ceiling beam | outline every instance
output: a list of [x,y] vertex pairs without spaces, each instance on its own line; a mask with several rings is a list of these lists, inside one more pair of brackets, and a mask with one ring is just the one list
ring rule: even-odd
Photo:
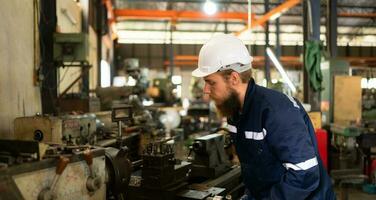
[[[348,57],[341,57],[341,59],[347,60],[351,65],[358,66],[363,66],[365,65],[374,67],[376,64],[376,58],[374,57],[358,57],[350,56]],[[197,67],[198,57],[197,55],[176,55],[174,60],[174,64],[177,66],[192,66]],[[298,68],[302,66],[302,63],[299,56],[281,56],[280,59],[281,63],[287,68]],[[253,58],[252,65],[257,68],[262,67],[263,67],[265,57],[263,56],[254,56]],[[170,61],[165,61],[164,64],[168,66],[169,62]]]
[[116,9],[114,12],[116,17],[122,19],[158,19],[181,20],[208,20],[212,19],[221,20],[236,20],[247,21],[248,15],[247,13],[233,12],[219,12],[213,15],[209,16],[202,12],[198,11],[189,11],[179,10],[181,11],[173,10],[160,10],[138,9]]
[[[274,8],[264,15],[256,19],[255,22],[251,22],[251,29],[262,25],[267,21],[274,18],[278,18],[280,16],[285,12],[291,8],[295,6],[300,3],[301,0],[288,0]],[[248,29],[247,25],[245,28],[235,33],[235,35],[239,35],[248,30]]]
[[[150,23],[161,22],[161,21],[157,19],[153,20],[135,19],[127,19],[127,22],[131,22]],[[183,24],[184,23],[203,24],[211,24],[214,22],[207,20],[203,19],[199,21],[189,20],[184,20]],[[301,23],[291,22],[292,23],[284,22],[280,22],[280,25],[296,25],[300,26],[302,25]],[[242,21],[228,21],[227,24],[240,24],[244,25],[246,23]],[[359,24],[356,26],[363,27],[375,27],[376,23],[374,25],[366,23],[367,24]],[[354,27],[354,25],[339,24],[340,27]],[[322,21],[321,25],[325,25],[324,20],[325,22],[325,17],[322,17],[321,20]],[[282,18],[290,15],[282,15],[281,18]],[[273,25],[275,21],[271,21],[270,24]],[[166,20],[165,23],[168,23],[169,20]],[[302,17],[300,16],[295,16],[298,17]],[[122,21],[117,21],[120,22]]]
[[[216,31],[210,30],[176,30],[175,33],[208,33],[223,32],[223,30]],[[161,32],[168,31],[165,29],[118,29],[118,33],[120,31],[136,31],[155,32]],[[338,36],[357,36],[361,37],[369,35],[376,35],[376,33],[338,33]],[[303,34],[303,32],[297,31],[292,32],[288,32],[280,31],[280,34]],[[262,31],[254,31],[251,33],[265,33]],[[275,34],[277,32],[273,31],[268,32],[271,34]],[[321,33],[325,35],[325,31]]]
[[[128,0],[128,3],[147,2],[153,3],[158,2],[181,3],[193,3],[202,4],[205,2],[202,0]],[[339,3],[337,6],[340,8],[351,8],[370,9],[376,9],[376,6],[374,5],[359,5],[359,3],[352,4],[346,3]],[[216,3],[223,4],[227,4],[225,5],[231,4],[248,5],[248,2],[244,0],[230,0],[232,1],[226,0],[215,0]],[[262,2],[252,2],[252,5],[257,5],[262,6],[265,4]],[[272,6],[276,6],[280,4],[281,3],[273,2],[268,3]],[[322,9],[323,8],[327,6],[325,4],[321,4]]]
[[345,12],[341,13],[337,13],[339,14],[337,16],[341,17],[345,17],[360,18],[376,18],[376,13],[352,13]]

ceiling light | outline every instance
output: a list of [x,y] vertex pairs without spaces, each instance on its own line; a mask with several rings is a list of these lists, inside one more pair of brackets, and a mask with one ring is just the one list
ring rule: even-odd
[[205,13],[208,15],[212,15],[216,13],[217,11],[217,5],[213,2],[211,0],[207,0],[205,3],[203,8]]
[[292,82],[289,78],[286,72],[276,57],[272,51],[268,46],[266,50],[266,51],[269,58],[270,58],[274,65],[277,69],[281,75],[285,82],[294,94],[296,92],[296,88]]

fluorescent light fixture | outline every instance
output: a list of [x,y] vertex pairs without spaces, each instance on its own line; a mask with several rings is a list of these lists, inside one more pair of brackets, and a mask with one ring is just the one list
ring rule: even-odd
[[101,76],[100,74],[101,78],[101,87],[107,87],[111,86],[111,71],[110,66],[107,61],[103,60],[101,60]]
[[113,86],[118,87],[122,87],[126,85],[126,77],[124,76],[116,76],[115,78],[114,76],[113,82]]
[[207,0],[205,3],[203,8],[205,13],[208,15],[214,15],[217,11],[217,5],[213,2],[211,0]]
[[296,88],[292,82],[289,78],[286,72],[276,57],[272,51],[268,46],[266,50],[266,51],[269,58],[270,58],[274,65],[277,69],[281,75],[285,82],[294,94],[296,92]]

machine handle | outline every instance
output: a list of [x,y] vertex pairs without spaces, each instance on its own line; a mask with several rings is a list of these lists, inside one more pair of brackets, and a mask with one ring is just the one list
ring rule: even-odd
[[88,165],[91,166],[93,162],[93,155],[91,151],[89,150],[85,150],[84,153],[84,158]]
[[69,162],[70,161],[69,158],[63,157],[65,156],[60,156],[58,164],[56,168],[56,173],[57,175],[61,175],[65,169]]

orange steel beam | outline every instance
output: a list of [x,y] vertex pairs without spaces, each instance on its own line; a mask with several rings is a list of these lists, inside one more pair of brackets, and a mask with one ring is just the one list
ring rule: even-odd
[[[198,56],[194,55],[176,55],[174,60],[174,64],[177,66],[192,66],[196,67],[197,66]],[[349,62],[354,65],[365,65],[372,66],[376,65],[376,58],[374,57],[341,57],[341,59],[343,59]],[[281,56],[280,59],[281,63],[287,67],[288,68],[300,66],[303,64],[299,57],[295,56]],[[258,67],[263,66],[265,57],[263,56],[254,56],[253,59],[252,65]],[[169,66],[169,61],[165,61],[164,64],[168,66]]]
[[[177,55],[174,57],[174,61],[198,61],[198,56],[194,55]],[[280,60],[283,61],[300,61],[298,56],[282,56]],[[254,56],[253,58],[253,62],[263,61],[264,57],[265,56]]]
[[274,17],[277,17],[285,12],[289,9],[295,6],[301,2],[301,0],[288,0],[274,8],[267,13],[261,17],[257,19],[255,23],[252,23],[252,27],[262,25],[267,21]]
[[165,10],[156,10],[134,9],[115,9],[114,12],[116,17],[130,19],[128,18],[135,19],[166,19],[177,20],[181,19],[192,20],[202,20],[207,19],[226,20],[230,19],[235,20],[240,20],[245,21],[249,18],[247,13],[232,12],[219,12],[213,15],[206,15],[205,13],[197,11],[187,11]]
[[[251,22],[251,29],[255,28],[255,27],[263,25],[265,22],[273,18],[277,18],[289,9],[295,6],[300,3],[301,0],[288,0],[274,8],[264,15]],[[235,35],[239,35],[248,29],[247,25],[246,27],[239,31],[235,33]]]
[[338,13],[338,16],[341,17],[350,17],[365,18],[376,18],[376,13]]
[[[174,65],[177,66],[187,66],[195,67],[197,66],[198,56],[194,55],[176,55],[174,58]],[[287,67],[288,68],[295,68],[301,66],[302,64],[299,57],[295,56],[282,56],[280,59],[281,63]],[[254,56],[253,59],[252,65],[257,68],[259,68],[263,66],[265,57],[263,56]],[[164,66],[169,66],[170,62],[168,60],[164,62]]]

